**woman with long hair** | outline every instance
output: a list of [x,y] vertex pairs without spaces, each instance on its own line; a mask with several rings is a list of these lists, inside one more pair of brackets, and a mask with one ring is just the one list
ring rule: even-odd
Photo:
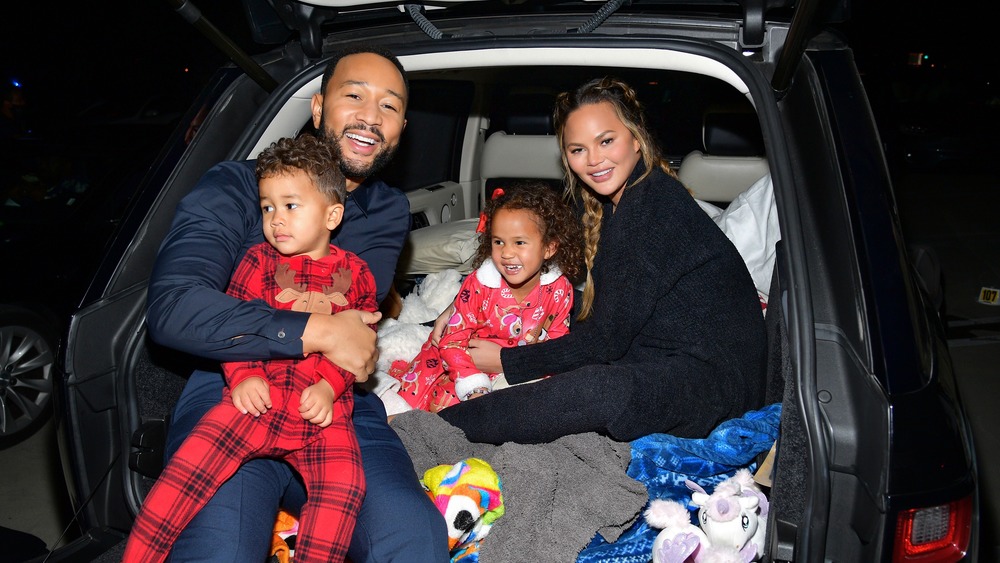
[[[469,343],[477,366],[488,372],[503,372],[511,387],[442,411],[439,415],[464,431],[470,440],[497,444],[505,442],[540,443],[571,434],[595,431],[624,442],[658,431],[684,437],[705,437],[718,423],[763,406],[766,368],[766,338],[761,308],[750,274],[733,244],[701,209],[663,159],[646,126],[643,109],[633,88],[615,78],[600,78],[558,96],[554,116],[569,196],[582,201],[585,244],[586,281],[577,321],[568,335],[532,346],[503,348],[482,340]],[[545,375],[551,376],[527,385],[516,385]]]

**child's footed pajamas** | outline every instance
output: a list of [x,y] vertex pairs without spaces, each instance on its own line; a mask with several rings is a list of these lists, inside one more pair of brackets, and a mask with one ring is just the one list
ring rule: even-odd
[[130,533],[123,561],[147,563],[164,561],[179,534],[224,482],[229,479],[244,462],[257,457],[283,457],[302,475],[309,499],[302,509],[295,559],[296,563],[344,561],[365,491],[365,484],[358,445],[351,420],[353,397],[349,390],[336,399],[334,421],[325,429],[304,420],[298,412],[300,396],[271,385],[270,392],[273,407],[259,417],[240,413],[233,404],[230,393],[226,389],[222,401],[204,416],[170,461],[145,500]]

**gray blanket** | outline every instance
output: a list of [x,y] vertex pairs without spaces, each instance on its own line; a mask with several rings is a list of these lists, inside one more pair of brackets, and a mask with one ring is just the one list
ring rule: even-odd
[[469,457],[478,457],[489,463],[500,477],[506,511],[482,542],[480,557],[481,563],[502,563],[573,562],[580,551],[599,533],[608,541],[614,541],[637,519],[647,500],[647,492],[643,484],[627,476],[625,471],[630,460],[630,446],[593,433],[566,436],[548,444],[530,445],[507,443],[500,446],[473,443],[467,440],[463,432],[432,413],[415,410],[398,415],[391,424],[401,438],[411,457],[418,477],[435,465],[455,463]]

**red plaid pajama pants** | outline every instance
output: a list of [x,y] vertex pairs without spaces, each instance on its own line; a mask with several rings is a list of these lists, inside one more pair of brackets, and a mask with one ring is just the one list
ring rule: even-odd
[[227,390],[222,401],[204,416],[170,461],[145,500],[130,533],[123,562],[163,562],[180,533],[217,490],[246,461],[260,457],[282,457],[302,475],[309,498],[302,511],[295,553],[295,563],[344,561],[365,491],[365,484],[358,445],[352,423],[353,399],[349,390],[334,402],[334,423],[322,429],[302,419],[298,411],[300,395],[272,385],[270,391],[273,408],[259,417],[242,414],[235,407]]

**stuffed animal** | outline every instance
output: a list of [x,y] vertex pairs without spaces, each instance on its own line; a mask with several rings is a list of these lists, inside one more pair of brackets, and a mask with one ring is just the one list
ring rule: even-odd
[[[493,525],[505,512],[500,478],[488,463],[478,458],[469,458],[452,465],[438,465],[426,471],[421,482],[430,498],[445,517],[448,531],[450,558],[451,563],[477,563],[480,544],[489,533]],[[298,520],[290,514],[281,509],[276,519],[273,534],[270,563],[289,563],[294,560],[294,538],[298,530]]]
[[270,563],[290,563],[294,553],[294,539],[297,535],[299,526],[296,518],[289,513],[282,509],[277,515],[273,531],[273,533]]
[[692,503],[699,508],[697,516],[698,526],[692,524],[688,509],[678,501],[660,499],[652,500],[644,516],[650,525],[661,530],[654,541],[652,557],[653,563],[745,563],[758,560],[763,554],[768,501],[746,469],[741,469],[732,477],[720,483],[711,495],[691,480],[685,482],[692,491]]
[[685,506],[677,501],[661,499],[653,499],[644,514],[646,521],[650,526],[661,530],[654,541],[652,551],[652,562],[657,563],[691,563],[695,561],[702,545],[707,543],[707,539],[703,531],[692,523],[691,514]]
[[690,481],[686,482],[693,491],[692,500],[699,508],[699,523],[712,546],[722,546],[739,549],[749,545],[754,547],[755,559],[763,556],[766,523],[769,505],[766,497],[756,484],[748,469],[739,469],[735,475],[719,484],[710,496],[701,487]]
[[505,510],[502,495],[500,478],[488,463],[478,458],[469,458],[452,465],[439,465],[424,472],[422,483],[431,499],[445,517],[448,529],[451,562],[474,563],[478,561],[478,550],[483,539],[487,536],[495,521],[503,515]]
[[383,403],[389,417],[413,409],[397,392],[401,384],[391,373],[401,374],[406,372],[410,362],[418,353],[430,334],[433,322],[441,312],[451,305],[461,286],[462,275],[453,269],[427,275],[403,300],[398,318],[385,318],[378,324],[378,344],[379,356],[376,366],[376,371],[361,387],[379,396]]

